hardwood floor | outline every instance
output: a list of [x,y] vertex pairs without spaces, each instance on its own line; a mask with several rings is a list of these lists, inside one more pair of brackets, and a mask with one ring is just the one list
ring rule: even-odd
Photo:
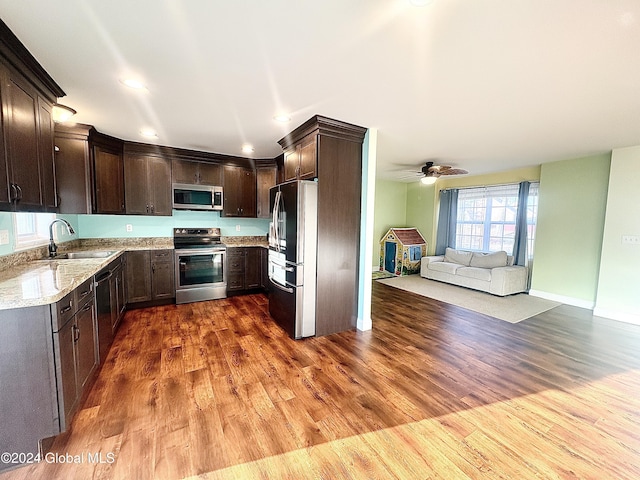
[[[562,306],[515,325],[374,282],[373,331],[351,332],[293,342],[269,319],[266,296],[256,295],[128,312],[105,364],[70,431],[57,438],[51,452],[79,457],[80,463],[41,463],[0,475],[0,480],[33,478],[174,479],[196,476],[211,479],[393,478],[496,479],[561,478],[640,479],[640,327],[592,317],[589,311]],[[94,463],[99,452],[104,463]]]

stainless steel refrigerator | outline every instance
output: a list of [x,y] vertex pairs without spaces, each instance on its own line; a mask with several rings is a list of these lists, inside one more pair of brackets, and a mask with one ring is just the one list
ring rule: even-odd
[[292,181],[270,188],[270,206],[272,214],[269,235],[269,253],[268,270],[270,283],[269,296],[269,311],[274,320],[293,338],[297,339],[315,335],[316,313],[317,210],[317,183],[312,181]]

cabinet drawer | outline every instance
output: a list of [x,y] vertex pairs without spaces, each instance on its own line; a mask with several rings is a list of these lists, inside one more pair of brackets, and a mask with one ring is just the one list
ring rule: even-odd
[[227,279],[227,291],[238,290],[244,290],[244,274],[241,272],[229,273]]
[[71,310],[77,311],[81,309],[88,302],[94,299],[93,291],[94,293],[94,287],[93,278],[91,278],[86,281],[76,288],[75,293],[75,307]]
[[168,262],[172,261],[173,255],[173,250],[153,250],[151,256],[151,260],[155,262],[161,262],[165,261]]
[[244,272],[244,258],[245,258],[243,253],[239,254],[227,255],[227,271],[230,273],[240,273]]
[[51,314],[53,331],[57,331],[72,317],[75,312],[75,291],[73,291],[54,304],[51,305],[52,310]]

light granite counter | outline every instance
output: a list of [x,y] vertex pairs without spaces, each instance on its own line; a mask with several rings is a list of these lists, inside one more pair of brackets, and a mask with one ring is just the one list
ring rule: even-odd
[[[112,256],[105,258],[73,259],[46,259],[47,247],[41,247],[23,252],[19,252],[0,258],[0,310],[52,304],[61,299],[126,251],[135,250],[173,249],[173,238],[169,237],[156,238],[83,239],[59,244],[58,254],[62,254],[72,251],[115,251]],[[237,237],[222,237],[222,242],[229,247],[255,246],[268,247],[266,236],[239,236]]]
[[37,260],[5,270],[0,275],[0,310],[37,306],[55,303],[101,270],[126,250],[114,250],[114,255],[104,258],[45,260]]

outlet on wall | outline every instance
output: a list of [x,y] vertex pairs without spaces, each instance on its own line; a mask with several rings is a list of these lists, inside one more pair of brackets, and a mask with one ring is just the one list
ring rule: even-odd
[[0,245],[5,245],[9,243],[9,231],[7,230],[0,230]]
[[237,232],[241,231],[241,227],[240,225],[236,225],[236,230]]
[[632,235],[623,235],[622,238],[622,243],[625,244],[629,244],[640,245],[640,236]]
[[131,224],[126,224],[126,231],[128,232],[132,232],[133,230],[133,225]]

